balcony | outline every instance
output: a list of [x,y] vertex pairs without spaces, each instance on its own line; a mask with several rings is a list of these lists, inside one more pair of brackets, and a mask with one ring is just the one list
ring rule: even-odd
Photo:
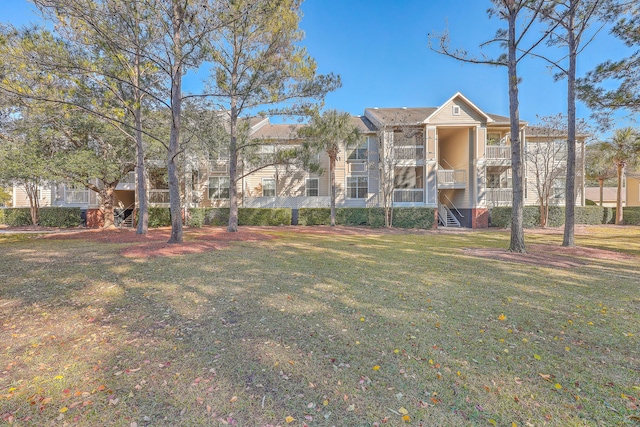
[[438,183],[437,185],[438,189],[462,189],[466,188],[466,170],[455,170],[451,169],[449,170],[438,170],[437,175]]
[[487,188],[485,191],[485,196],[487,205],[492,206],[510,206],[512,202],[512,188]]
[[393,198],[394,204],[399,203],[424,203],[424,188],[419,188],[417,189],[394,189]]
[[65,202],[68,204],[89,204],[89,190],[65,190]]
[[149,203],[157,205],[166,205],[168,206],[170,202],[169,191],[168,189],[151,189],[148,194],[149,198]]
[[397,160],[423,160],[425,155],[424,146],[393,146],[394,154],[394,158]]
[[116,188],[116,190],[135,190],[136,177],[136,173],[132,171],[127,174],[118,184]]
[[485,150],[486,159],[491,160],[502,161],[511,160],[511,146],[507,145],[488,145]]

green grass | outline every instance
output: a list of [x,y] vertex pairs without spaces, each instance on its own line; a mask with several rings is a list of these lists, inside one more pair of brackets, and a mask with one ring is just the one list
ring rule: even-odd
[[[130,260],[118,253],[128,245],[0,236],[0,421],[21,425],[70,424],[100,426],[240,425],[342,426],[401,425],[449,426],[488,425],[545,426],[638,425],[640,398],[640,228],[591,227],[576,239],[579,246],[624,252],[634,258],[615,260],[582,258],[580,268],[558,269],[478,258],[465,254],[464,248],[505,248],[509,234],[492,231],[454,234],[418,233],[383,234],[375,229],[366,235],[312,234],[293,228],[259,231],[277,236],[276,240],[234,243],[225,250],[173,257]],[[527,242],[559,245],[561,235],[536,233],[527,233]],[[401,420],[405,408],[411,421]]]

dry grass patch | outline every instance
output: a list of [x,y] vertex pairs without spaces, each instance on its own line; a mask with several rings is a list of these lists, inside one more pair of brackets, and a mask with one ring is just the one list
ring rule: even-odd
[[124,241],[87,233],[72,239],[10,238],[0,235],[0,326],[0,420],[17,425],[186,425],[307,426],[436,425],[634,425],[640,416],[639,295],[640,228],[581,228],[576,240],[585,252],[558,249],[559,234],[530,232],[527,237],[532,253],[563,261],[560,265],[495,257],[508,243],[508,234],[496,231],[452,233],[288,227],[244,230],[242,239],[216,229],[188,231],[185,247],[226,240],[218,249],[178,255],[128,258],[122,254],[150,241],[128,235]]

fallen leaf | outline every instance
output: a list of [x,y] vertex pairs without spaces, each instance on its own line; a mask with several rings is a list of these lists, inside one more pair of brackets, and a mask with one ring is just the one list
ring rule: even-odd
[[502,321],[506,320],[506,316],[502,313],[498,318],[498,320]]
[[372,369],[375,371],[377,371],[381,368],[380,367],[379,365],[375,365]]
[[561,384],[557,383],[554,386],[555,388],[559,390],[563,388]]
[[410,422],[411,420],[410,416],[408,415],[404,415],[402,418],[402,420],[406,422]]
[[408,410],[406,408],[402,407],[398,409],[398,412],[403,415],[407,415],[408,414]]
[[236,402],[238,398],[237,396],[233,396],[230,400],[231,403],[235,402],[235,400]]
[[355,406],[356,405],[352,404],[348,406],[346,410],[349,411],[353,411],[355,410]]
[[294,421],[296,419],[291,416],[287,416],[285,419],[286,424],[287,423],[290,423]]
[[65,407],[60,408],[59,411],[60,413],[64,413],[68,411],[69,408],[65,406]]

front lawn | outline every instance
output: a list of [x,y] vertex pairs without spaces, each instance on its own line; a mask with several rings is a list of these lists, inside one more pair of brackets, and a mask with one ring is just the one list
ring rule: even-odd
[[179,255],[144,256],[145,237],[135,237],[126,242],[95,238],[102,233],[86,233],[75,239],[0,236],[0,423],[19,425],[160,426],[194,425],[281,426],[361,426],[386,425],[463,426],[473,425],[542,426],[638,425],[640,418],[640,227],[600,227],[581,228],[575,241],[585,250],[561,250],[561,233],[526,232],[533,252],[528,262],[495,249],[508,247],[509,234],[495,231],[449,233],[290,227],[247,230],[256,239],[231,241],[221,228],[186,231],[186,245],[203,249]]

